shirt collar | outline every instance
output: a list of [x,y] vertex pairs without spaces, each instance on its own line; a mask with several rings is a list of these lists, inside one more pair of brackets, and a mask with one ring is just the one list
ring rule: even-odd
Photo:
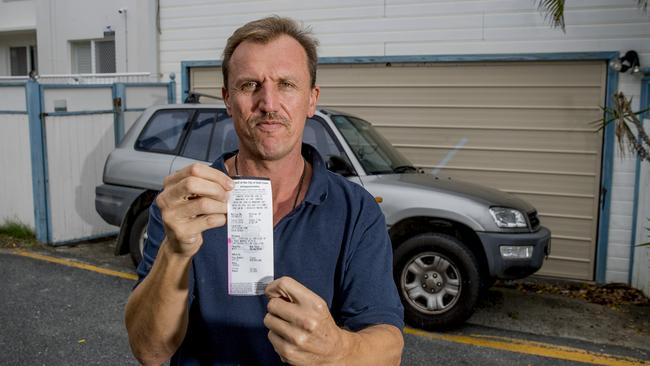
[[[311,145],[303,143],[301,152],[303,157],[312,165],[312,175],[310,184],[305,197],[304,201],[315,205],[319,205],[324,202],[328,195],[328,171],[322,158],[316,149]],[[234,150],[236,151],[227,152],[221,155],[211,166],[227,174],[224,161],[234,156],[239,150]]]

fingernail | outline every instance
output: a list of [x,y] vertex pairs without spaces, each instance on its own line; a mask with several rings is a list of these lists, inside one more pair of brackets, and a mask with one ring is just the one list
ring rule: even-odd
[[235,184],[233,180],[228,180],[227,183],[227,188],[231,190],[235,188]]

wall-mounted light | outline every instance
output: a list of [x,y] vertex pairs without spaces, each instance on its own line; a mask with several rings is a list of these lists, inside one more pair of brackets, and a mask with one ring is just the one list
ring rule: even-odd
[[626,52],[624,56],[618,59],[611,62],[610,66],[617,71],[624,73],[631,69],[631,74],[636,74],[640,72],[640,64],[639,57],[636,51],[632,50]]

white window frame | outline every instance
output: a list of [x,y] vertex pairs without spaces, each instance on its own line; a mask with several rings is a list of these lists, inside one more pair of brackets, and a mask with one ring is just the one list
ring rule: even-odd
[[[115,40],[114,37],[109,37],[105,38],[86,40],[79,40],[69,41],[70,46],[71,64],[71,69],[72,73],[80,73],[75,71],[76,68],[77,70],[79,65],[75,66],[77,62],[76,56],[76,52],[73,48],[75,44],[86,42],[90,42],[90,55],[91,69],[90,73],[93,74],[97,73],[96,54],[96,42],[100,42],[113,41],[116,48]],[[115,55],[116,68],[117,70],[117,55]]]

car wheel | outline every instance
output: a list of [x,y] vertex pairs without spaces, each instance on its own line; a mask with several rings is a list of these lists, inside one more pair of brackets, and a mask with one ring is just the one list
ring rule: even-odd
[[133,223],[131,227],[129,240],[129,244],[130,254],[133,262],[136,268],[142,259],[142,255],[144,248],[144,244],[147,238],[147,234],[146,230],[148,222],[148,209],[143,209],[138,215]]
[[428,330],[449,328],[460,324],[470,317],[477,301],[480,289],[479,266],[472,252],[457,238],[447,235],[435,233],[429,233],[410,238],[396,249],[394,263],[394,276],[404,308],[405,320],[409,325]]

